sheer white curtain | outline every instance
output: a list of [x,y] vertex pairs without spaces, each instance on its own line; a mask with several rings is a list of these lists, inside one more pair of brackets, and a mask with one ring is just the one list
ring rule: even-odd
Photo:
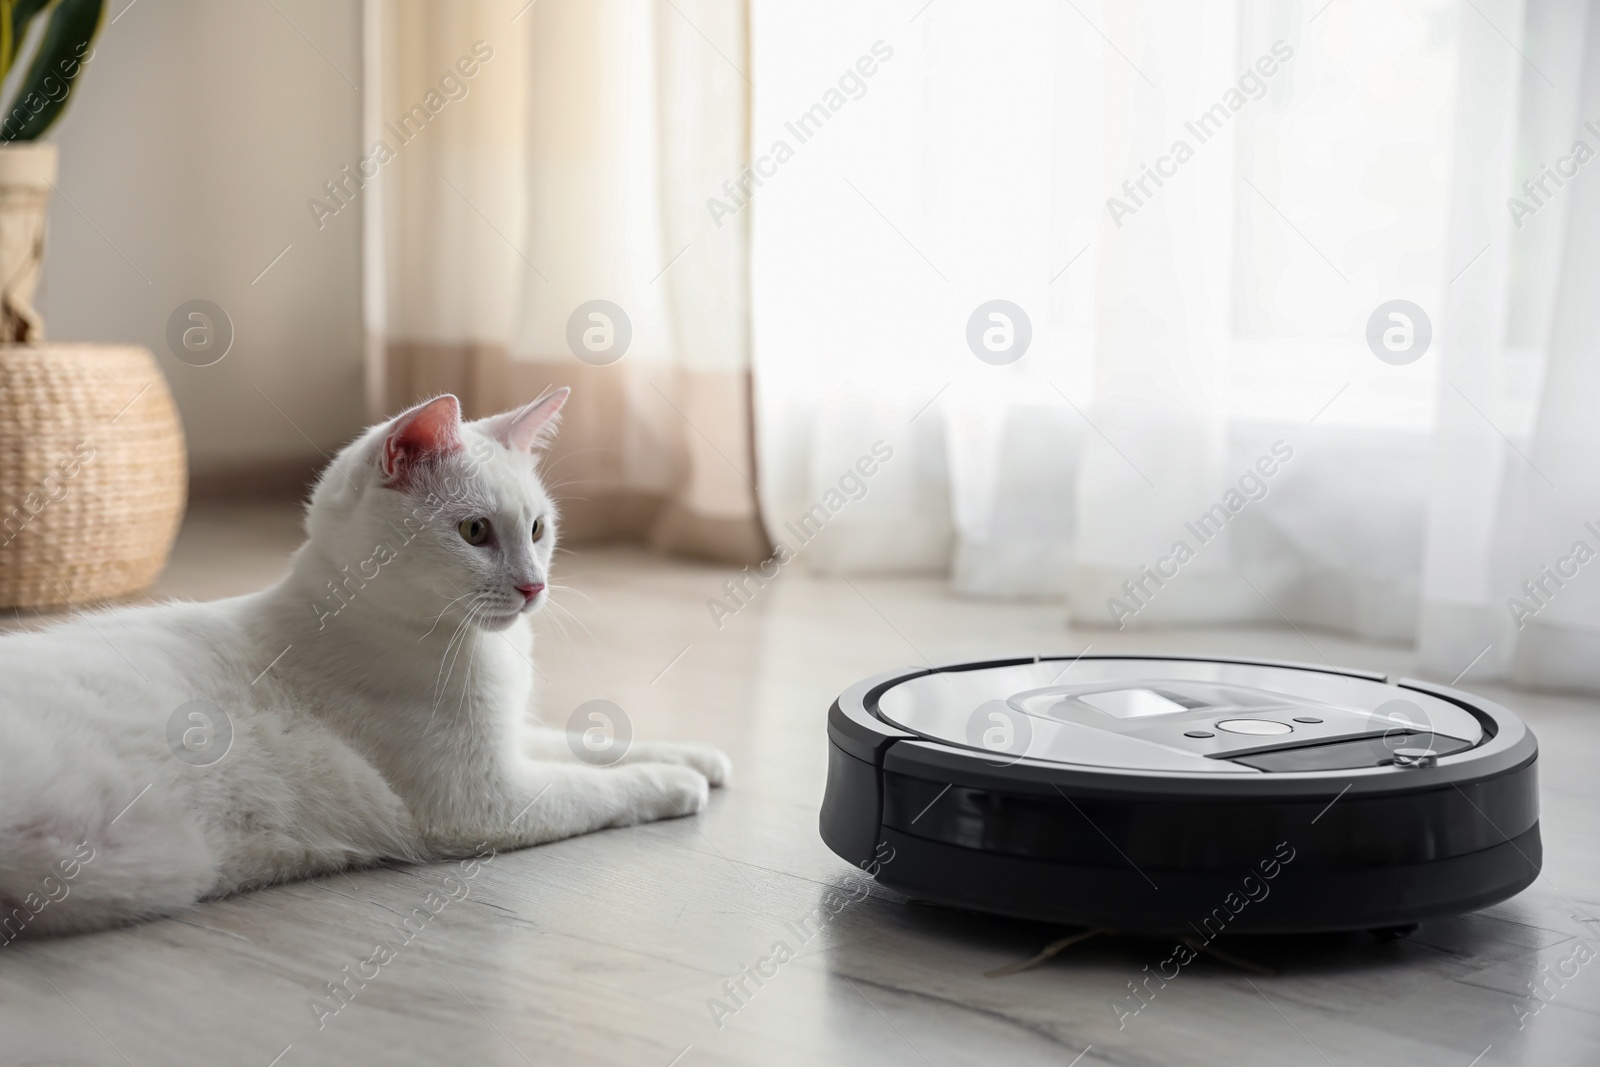
[[[1290,621],[1387,640],[1416,641],[1432,674],[1600,687],[1600,566],[1574,560],[1600,551],[1599,432],[1593,371],[1600,189],[1585,163],[1600,147],[1600,24],[1585,2],[1350,0],[1294,6],[1245,1],[994,4],[913,1],[899,6],[754,4],[752,156],[774,158],[753,198],[753,317],[762,508],[773,535],[821,502],[829,518],[800,556],[823,571],[943,571],[966,594],[1063,598],[1078,626]],[[980,359],[968,342],[969,317],[993,299],[1022,308],[1032,332],[1025,355],[1002,366]],[[855,500],[827,494],[877,440],[895,450]]]
[[[739,171],[746,154],[748,33],[745,0],[561,0],[534,5],[522,0],[366,0],[367,142],[373,146],[364,184],[344,192],[366,212],[369,390],[375,412],[391,412],[420,397],[452,390],[473,416],[511,408],[560,383],[575,388],[548,471],[560,487],[567,540],[628,539],[679,552],[745,564],[769,554],[754,500],[747,295],[747,216],[715,223],[702,204],[708,190]],[[596,302],[605,302],[603,330],[623,349],[580,356],[575,337],[595,323]]]
[[[1452,254],[1466,257],[1484,248],[1490,270],[1462,276],[1447,308],[1444,377],[1431,469],[1433,507],[1427,532],[1421,645],[1426,662],[1437,674],[1481,654],[1474,670],[1534,685],[1600,689],[1600,575],[1590,561],[1600,552],[1600,384],[1594,371],[1600,332],[1594,297],[1600,285],[1600,193],[1591,161],[1600,150],[1600,15],[1589,2],[1530,3],[1515,39],[1527,59],[1507,58],[1485,37],[1463,43],[1463,68],[1497,67],[1498,79],[1466,77],[1456,118],[1460,147],[1452,168],[1458,195],[1452,210]],[[1520,25],[1512,8],[1503,26]]]

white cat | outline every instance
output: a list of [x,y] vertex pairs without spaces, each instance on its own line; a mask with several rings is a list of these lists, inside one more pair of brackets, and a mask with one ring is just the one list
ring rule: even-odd
[[173,912],[196,902],[261,885],[389,860],[427,861],[537,844],[605,828],[696,813],[730,772],[725,755],[703,744],[635,743],[609,768],[578,760],[564,732],[540,727],[528,719],[533,676],[529,614],[544,604],[558,517],[534,464],[570,391],[562,389],[515,412],[463,424],[455,396],[440,396],[364,433],[325,469],[307,511],[307,537],[284,579],[264,592],[212,603],[174,603],[85,615],[43,631],[0,637],[0,945],[20,935],[79,931]]

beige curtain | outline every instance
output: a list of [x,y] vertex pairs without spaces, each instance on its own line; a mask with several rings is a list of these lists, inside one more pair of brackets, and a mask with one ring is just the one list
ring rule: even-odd
[[568,540],[635,540],[676,552],[729,561],[754,562],[770,551],[757,512],[752,438],[748,300],[748,213],[714,219],[707,201],[740,175],[748,153],[748,21],[745,1],[507,0],[367,0],[367,155],[329,200],[361,201],[367,225],[369,401],[385,413],[431,393],[454,391],[471,417],[502,410],[561,383],[574,388],[563,430],[545,470],[562,502]]

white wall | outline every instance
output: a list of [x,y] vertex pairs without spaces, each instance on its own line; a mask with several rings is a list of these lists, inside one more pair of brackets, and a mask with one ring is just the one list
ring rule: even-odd
[[[109,13],[94,55],[52,137],[61,147],[61,174],[51,210],[48,257],[41,302],[50,339],[140,342],[155,351],[183,413],[192,467],[203,482],[225,473],[321,462],[307,439],[329,452],[363,425],[360,212],[343,211],[319,232],[305,204],[344,165],[360,158],[361,0],[160,0],[108,0]],[[166,347],[166,322],[177,305],[200,297],[225,308],[236,328],[233,349],[214,367],[197,368],[177,360]],[[258,281],[252,282],[287,245],[290,250]]]

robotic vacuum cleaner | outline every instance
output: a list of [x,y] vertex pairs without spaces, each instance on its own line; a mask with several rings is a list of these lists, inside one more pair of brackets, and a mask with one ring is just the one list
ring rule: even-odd
[[1450,688],[1366,672],[1276,662],[1110,655],[1029,658],[893,671],[851,685],[831,707],[829,773],[819,827],[828,847],[914,899],[1011,916],[1130,932],[1198,934],[1359,930],[1406,932],[1422,919],[1474,910],[1510,898],[1536,879],[1541,862],[1534,734],[1504,707]]

